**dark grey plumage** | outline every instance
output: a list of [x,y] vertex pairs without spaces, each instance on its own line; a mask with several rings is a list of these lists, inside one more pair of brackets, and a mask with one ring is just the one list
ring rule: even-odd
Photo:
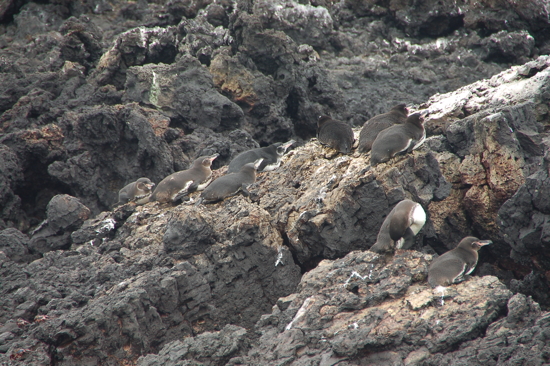
[[411,200],[405,199],[400,202],[393,208],[384,221],[379,231],[376,242],[369,250],[380,253],[392,251],[396,249],[408,249],[414,245],[414,237],[424,225],[426,220],[426,214],[421,205]]
[[387,128],[397,124],[404,124],[408,115],[408,111],[405,104],[398,104],[392,108],[389,112],[377,115],[365,122],[360,132],[358,146],[358,151],[361,153],[366,153],[370,151],[373,143],[380,132]]
[[150,179],[143,177],[136,181],[129,184],[122,188],[119,192],[119,202],[116,204],[124,204],[132,201],[139,205],[144,204],[148,202],[152,193],[152,189],[155,185]]
[[254,162],[262,157],[263,160],[257,172],[270,171],[275,169],[280,166],[282,156],[286,153],[287,149],[296,141],[292,140],[285,143],[277,142],[266,147],[258,148],[242,152],[235,157],[229,164],[227,172],[229,173],[238,172],[245,164]]
[[441,286],[445,286],[463,281],[467,275],[473,272],[477,264],[478,258],[478,252],[481,247],[492,243],[492,240],[481,240],[475,237],[466,237],[460,241],[456,248],[449,251],[436,258],[429,267],[428,276],[428,282],[432,287]]
[[354,135],[350,126],[343,122],[335,120],[328,116],[320,116],[318,120],[317,137],[320,143],[337,150],[342,153],[349,154],[352,148],[354,140]]
[[399,153],[407,153],[417,148],[424,142],[426,135],[423,123],[423,119],[418,112],[408,116],[405,123],[394,125],[380,132],[373,143],[371,153],[371,167],[387,161]]
[[175,203],[187,194],[194,191],[204,189],[210,181],[212,173],[211,168],[212,161],[219,155],[215,154],[213,155],[200,157],[194,161],[191,167],[186,170],[176,172],[166,177],[158,184],[151,197],[151,201],[156,201],[164,203],[169,202]]
[[241,191],[248,195],[247,186],[254,183],[256,180],[256,171],[260,166],[263,159],[258,159],[256,162],[245,164],[238,172],[225,175],[218,178],[212,182],[209,186],[205,188],[196,204],[199,204],[203,202],[216,202],[235,195]]

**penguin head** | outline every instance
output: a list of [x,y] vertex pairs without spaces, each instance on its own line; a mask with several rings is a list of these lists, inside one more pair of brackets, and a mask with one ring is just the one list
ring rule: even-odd
[[319,128],[324,124],[332,120],[333,119],[329,116],[325,115],[322,115],[318,117],[318,121],[317,124]]
[[214,155],[201,157],[196,160],[199,164],[209,168],[212,164],[213,160],[215,160],[219,155],[220,154],[216,153]]
[[407,110],[406,104],[402,103],[395,106],[390,110],[393,111],[400,113],[406,117],[407,117],[408,113],[408,108]]
[[462,239],[458,246],[469,250],[479,251],[480,248],[486,245],[492,244],[492,240],[481,240],[475,237],[467,237],[463,239]]
[[415,112],[407,117],[406,123],[412,124],[419,128],[424,128],[423,124],[424,122],[424,120],[421,113],[417,112]]
[[143,177],[144,178],[140,178],[136,181],[136,185],[139,190],[144,191],[146,192],[151,190],[151,189],[156,185],[147,178]]
[[293,140],[291,140],[283,144],[282,143],[278,143],[277,150],[277,154],[280,156],[284,155],[289,147],[296,142]]

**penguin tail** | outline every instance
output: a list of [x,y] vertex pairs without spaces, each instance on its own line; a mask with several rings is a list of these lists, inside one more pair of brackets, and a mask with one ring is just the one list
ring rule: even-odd
[[196,207],[198,207],[204,200],[204,198],[200,197],[196,200],[198,201],[193,205]]
[[376,253],[381,254],[385,252],[390,251],[384,245],[377,241],[376,243],[369,248],[369,250]]

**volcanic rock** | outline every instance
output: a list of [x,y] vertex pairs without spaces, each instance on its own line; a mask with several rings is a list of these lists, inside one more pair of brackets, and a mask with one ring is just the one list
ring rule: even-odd
[[77,199],[68,195],[57,195],[52,198],[47,207],[47,218],[38,228],[33,231],[31,240],[28,245],[30,250],[35,253],[43,254],[53,250],[64,249],[68,249],[71,243],[70,237],[72,232],[78,229],[90,215],[90,210]]
[[[387,1],[265,0],[89,1],[14,1],[0,4],[0,298],[0,363],[38,365],[157,365],[174,364],[243,365],[472,364],[549,364],[548,335],[550,266],[548,255],[549,78],[550,26],[546,1],[495,0],[464,3],[430,0],[422,2]],[[196,194],[179,206],[150,203],[137,207],[131,202],[111,210],[120,188],[144,175],[156,183],[175,171],[187,169],[196,157],[218,153],[212,176],[222,176],[230,159],[245,150],[292,139],[298,142],[276,171],[261,173],[248,198],[238,195],[218,204],[193,206]],[[420,149],[373,168],[357,152],[343,157],[322,147],[313,139],[318,115],[330,115],[355,127],[401,102],[425,116],[427,139]],[[381,256],[368,251],[386,214],[404,197],[420,202],[429,217],[412,250]],[[467,234],[491,239],[495,244],[483,251],[472,277],[439,293],[426,286],[426,271],[433,257],[454,247]]]

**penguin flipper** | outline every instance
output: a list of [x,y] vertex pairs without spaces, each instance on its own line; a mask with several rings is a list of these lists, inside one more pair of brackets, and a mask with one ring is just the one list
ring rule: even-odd
[[190,187],[192,187],[194,183],[194,182],[192,179],[191,181],[187,182],[183,188],[173,196],[172,201],[173,203],[177,203],[178,201],[182,200],[186,197],[187,197],[190,192],[192,192],[192,190],[190,190]]
[[453,279],[452,283],[458,283],[462,282],[468,278],[470,277],[470,276],[463,274],[458,276],[454,279]]
[[195,181],[191,181],[191,182],[186,190],[187,194],[195,191],[199,188],[199,184],[194,182]]

